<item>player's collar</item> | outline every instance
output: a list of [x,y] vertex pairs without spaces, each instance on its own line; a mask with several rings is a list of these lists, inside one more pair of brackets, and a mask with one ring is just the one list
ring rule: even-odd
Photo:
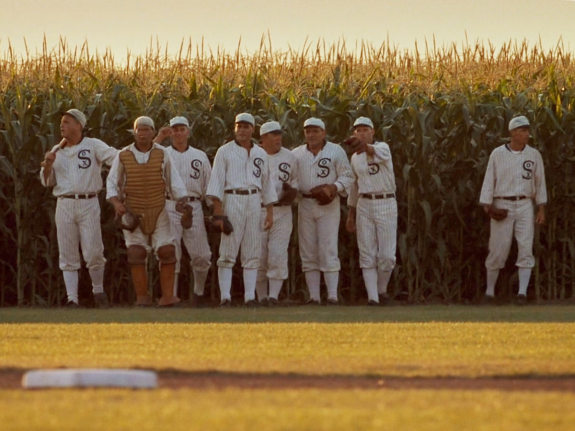
[[527,146],[526,144],[521,150],[515,150],[511,149],[508,143],[507,144],[506,142],[505,147],[509,152],[516,153],[520,153],[524,151]]
[[[235,142],[238,146],[243,148],[243,147],[235,138],[233,142]],[[250,141],[251,147],[252,148],[254,147],[254,143]]]
[[188,151],[190,147],[190,146],[191,145],[187,144],[185,149],[183,151],[179,151],[173,144],[169,145],[176,151],[182,153],[184,153]]

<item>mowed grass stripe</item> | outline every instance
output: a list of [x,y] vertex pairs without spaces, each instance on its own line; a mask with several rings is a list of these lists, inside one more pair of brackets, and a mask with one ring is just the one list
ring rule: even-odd
[[460,323],[430,322],[426,323],[255,323],[230,323],[62,324],[20,324],[0,325],[0,367],[35,368],[68,367],[115,367],[165,369],[192,371],[216,370],[230,372],[405,376],[444,376],[553,375],[572,374],[575,369],[575,323]]
[[163,390],[154,391],[92,390],[0,391],[0,429],[35,431],[120,429],[125,430],[232,430],[237,431],[263,429],[272,431],[293,429],[322,431],[355,430],[363,431],[389,429],[397,430],[442,431],[483,430],[532,431],[551,429],[556,431],[571,430],[575,421],[575,395],[562,393],[515,393],[491,391],[445,391],[301,390],[270,391],[266,390]]

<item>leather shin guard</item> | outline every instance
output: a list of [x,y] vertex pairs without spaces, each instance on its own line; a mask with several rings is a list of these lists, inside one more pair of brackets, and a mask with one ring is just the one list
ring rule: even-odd
[[181,300],[176,296],[174,296],[175,263],[167,264],[163,263],[161,266],[160,275],[160,282],[161,286],[162,296],[159,302],[159,306],[166,306],[178,303]]
[[148,293],[148,281],[146,269],[145,265],[132,265],[131,268],[132,280],[134,285],[134,289],[137,297],[136,305],[151,305],[152,301]]

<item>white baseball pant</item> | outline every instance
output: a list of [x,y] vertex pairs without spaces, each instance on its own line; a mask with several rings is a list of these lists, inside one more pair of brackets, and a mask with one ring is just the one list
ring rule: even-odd
[[360,197],[356,209],[356,227],[360,257],[360,268],[376,268],[381,271],[391,271],[395,267],[396,259],[396,250],[397,220],[398,216],[397,203],[394,198],[380,199],[369,199]]

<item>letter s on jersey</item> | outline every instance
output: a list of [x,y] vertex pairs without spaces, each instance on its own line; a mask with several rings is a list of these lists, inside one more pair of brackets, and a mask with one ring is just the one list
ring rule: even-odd
[[78,159],[80,160],[80,164],[77,166],[81,169],[86,169],[90,167],[92,163],[90,157],[89,158],[90,150],[86,149],[87,150],[81,150],[78,154]]

